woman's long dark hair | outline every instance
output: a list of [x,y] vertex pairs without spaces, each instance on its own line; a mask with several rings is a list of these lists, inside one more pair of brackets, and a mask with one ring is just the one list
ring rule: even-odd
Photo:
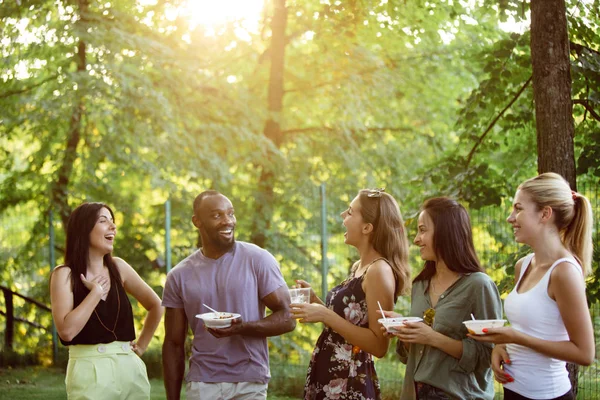
[[[437,259],[442,259],[450,270],[461,274],[484,271],[480,263],[474,248],[470,218],[465,208],[455,200],[445,197],[439,197],[426,200],[420,210],[428,214],[434,224],[433,245]],[[413,281],[428,280],[436,273],[435,261],[426,261],[423,269]]]
[[[87,295],[88,290],[81,280],[80,274],[86,275],[89,260],[90,234],[98,220],[99,214],[102,208],[106,208],[110,213],[114,221],[114,214],[111,208],[103,203],[92,202],[88,203],[83,203],[72,212],[69,218],[67,226],[66,239],[65,264],[71,271],[70,277],[71,281],[74,299],[82,299]],[[110,253],[103,256],[103,260],[108,269],[111,281],[111,287],[117,287],[114,285],[122,285],[121,277],[115,262]]]

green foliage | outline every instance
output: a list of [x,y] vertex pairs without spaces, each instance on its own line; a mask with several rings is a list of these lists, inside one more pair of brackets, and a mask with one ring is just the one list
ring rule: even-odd
[[[193,197],[206,188],[221,190],[232,199],[238,216],[237,238],[248,241],[257,231],[266,236],[268,249],[279,259],[288,285],[303,277],[321,291],[320,184],[326,183],[329,275],[324,278],[329,289],[342,280],[358,255],[342,241],[341,213],[361,187],[384,187],[398,199],[411,237],[418,208],[425,198],[450,194],[470,207],[480,239],[476,239],[482,262],[505,294],[512,285],[514,262],[527,250],[517,248],[503,216],[518,182],[536,173],[536,141],[528,33],[507,33],[498,27],[498,21],[526,19],[529,3],[520,1],[449,2],[356,0],[348,1],[288,0],[283,112],[270,116],[268,105],[271,6],[269,2],[257,30],[238,35],[244,24],[232,20],[212,33],[204,26],[191,26],[187,16],[172,13],[183,1],[144,3],[133,0],[92,3],[83,11],[72,1],[0,1],[1,54],[0,83],[0,282],[48,304],[49,247],[56,251],[56,263],[62,262],[65,237],[57,198],[72,208],[84,201],[105,201],[115,210],[118,229],[116,254],[130,263],[160,296],[164,280],[165,200],[170,199],[172,208],[171,243],[174,264],[190,254],[198,245],[197,233],[190,222]],[[599,94],[598,1],[568,1],[579,181],[600,177]],[[304,325],[292,334],[270,340],[272,354],[284,354],[301,363],[309,356],[320,329]],[[17,348],[48,348],[48,335],[19,327]],[[282,127],[282,144],[275,145],[263,135],[266,119],[276,119]],[[274,195],[271,201],[257,191],[263,169],[275,172],[270,182]],[[20,313],[49,327],[50,314],[18,304]],[[82,110],[80,137],[74,149],[67,146],[78,110]],[[59,197],[59,170],[72,167],[64,188],[67,198]],[[78,42],[85,43],[85,68],[78,71]],[[48,227],[50,210],[54,211],[55,242],[50,241]],[[421,261],[413,251],[411,262],[414,272],[420,271]],[[590,285],[591,298],[598,298],[597,278]],[[141,324],[143,310],[136,306],[136,324]],[[74,162],[65,164],[67,154],[74,154]],[[164,335],[160,327],[156,342]]]

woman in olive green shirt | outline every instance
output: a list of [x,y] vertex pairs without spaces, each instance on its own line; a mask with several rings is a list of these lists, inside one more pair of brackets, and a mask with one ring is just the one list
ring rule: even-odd
[[414,279],[411,297],[411,316],[425,317],[423,322],[407,323],[393,334],[399,338],[398,353],[408,350],[408,354],[403,361],[407,363],[401,400],[426,399],[494,399],[493,376],[490,367],[490,357],[493,346],[479,342],[467,337],[467,330],[462,322],[471,318],[472,313],[476,319],[500,319],[502,315],[501,301],[496,285],[483,271],[474,249],[469,216],[463,206],[450,198],[433,198],[425,202],[418,219],[418,232],[413,242],[420,247],[421,256],[425,263],[424,270]]

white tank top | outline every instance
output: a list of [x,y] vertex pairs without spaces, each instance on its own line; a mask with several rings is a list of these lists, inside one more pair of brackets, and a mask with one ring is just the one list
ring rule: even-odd
[[[556,302],[548,296],[548,285],[552,271],[561,262],[568,262],[582,272],[580,267],[574,258],[562,258],[554,262],[545,274],[534,287],[523,293],[518,293],[517,290],[524,274],[529,266],[534,254],[529,254],[523,261],[519,279],[514,288],[505,299],[505,314],[512,327],[517,330],[534,337],[550,341],[568,341],[569,337]],[[566,394],[571,388],[570,382],[566,368],[566,362],[549,357],[524,346],[513,344],[508,344],[507,349],[511,361],[511,365],[504,365],[506,372],[515,379],[503,386],[523,396],[534,399],[552,399]]]

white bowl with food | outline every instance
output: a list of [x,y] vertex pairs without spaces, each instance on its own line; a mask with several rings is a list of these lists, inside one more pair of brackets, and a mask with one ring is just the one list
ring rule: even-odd
[[498,328],[504,326],[507,320],[501,319],[493,319],[491,320],[469,320],[463,321],[469,333],[477,335],[484,335],[483,329]]
[[419,322],[423,319],[419,317],[401,316],[398,317],[390,318],[384,318],[378,319],[378,322],[385,327],[387,332],[392,332],[396,331],[395,327],[402,327],[405,322]]
[[202,319],[206,327],[215,329],[226,328],[231,326],[233,320],[241,317],[241,314],[222,312],[215,313],[210,311],[209,313],[199,314],[195,317]]

